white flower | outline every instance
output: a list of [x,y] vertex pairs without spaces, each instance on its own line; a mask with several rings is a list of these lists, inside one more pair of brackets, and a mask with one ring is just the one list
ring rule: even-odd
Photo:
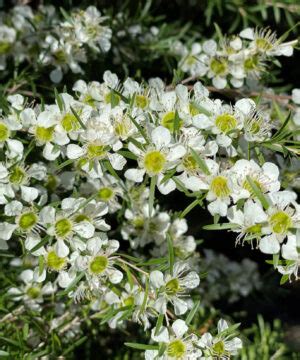
[[185,313],[188,309],[190,305],[190,301],[186,296],[186,292],[191,289],[195,288],[199,285],[200,281],[199,277],[196,272],[189,272],[189,268],[187,264],[182,262],[178,262],[174,264],[173,273],[164,275],[161,271],[155,270],[150,273],[150,282],[153,288],[158,291],[157,294],[157,298],[154,303],[154,308],[160,313],[166,314],[167,306],[168,302],[171,302],[173,304],[176,315],[181,315]]

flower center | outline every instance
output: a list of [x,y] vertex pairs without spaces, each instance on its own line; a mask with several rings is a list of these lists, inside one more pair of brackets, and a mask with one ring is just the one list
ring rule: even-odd
[[103,158],[106,154],[107,153],[106,146],[102,145],[92,144],[88,144],[87,149],[87,155],[89,159]]
[[27,294],[29,298],[34,299],[38,298],[40,294],[40,288],[36,287],[31,287],[27,289],[26,294]]
[[213,58],[210,63],[210,68],[212,71],[212,72],[218,76],[223,75],[227,72],[227,63],[225,59],[215,58]]
[[194,116],[200,113],[200,111],[194,104],[190,103],[189,106],[189,111],[192,116]]
[[35,136],[37,140],[43,143],[49,142],[53,139],[54,127],[50,127],[48,128],[37,126],[35,130]]
[[246,229],[246,233],[256,234],[260,234],[261,232],[262,225],[258,224],[254,224],[256,225],[253,225],[249,227]]
[[15,166],[11,171],[9,177],[9,181],[13,184],[18,185],[24,182],[26,178],[26,174],[23,168],[19,167],[20,166]]
[[149,102],[147,97],[142,95],[136,95],[135,100],[135,105],[138,107],[142,109],[146,108]]
[[124,305],[126,306],[129,306],[134,305],[134,297],[132,296],[127,297],[124,301]]
[[125,137],[128,133],[129,131],[128,126],[129,125],[124,122],[118,121],[120,122],[115,123],[114,129],[116,134],[121,137]]
[[184,343],[180,340],[179,339],[173,341],[168,344],[167,351],[168,356],[172,357],[177,358],[177,359],[182,358],[186,351],[186,347]]
[[[175,112],[173,111],[166,113],[163,117],[161,121],[161,125],[163,126],[172,132],[175,130]],[[183,123],[182,119],[178,119],[178,122],[177,127],[180,129]]]
[[65,258],[62,258],[57,255],[55,251],[50,251],[47,255],[46,263],[49,268],[53,270],[59,271],[60,270],[64,267],[66,262]]
[[166,161],[166,156],[159,151],[155,150],[150,152],[149,152],[145,155],[144,160],[144,166],[146,170],[149,175],[156,175],[163,171]]
[[105,96],[104,100],[106,104],[111,104],[113,106],[117,106],[120,102],[121,99],[119,95],[112,91],[108,93]]
[[[249,191],[249,193],[253,196],[255,195],[250,183],[249,182],[246,178],[243,183],[243,185],[242,185],[245,190]],[[261,183],[260,183],[258,179],[254,178],[251,178],[253,182],[258,188],[261,192],[265,192],[263,187]]]
[[180,289],[179,280],[175,278],[170,280],[166,283],[166,293],[169,295],[175,295]]
[[0,54],[4,54],[8,53],[11,48],[12,44],[8,42],[2,41],[0,41]]
[[225,350],[225,346],[223,341],[218,341],[218,342],[214,344],[213,349],[213,350],[216,354],[221,355],[223,354]]
[[6,141],[9,137],[10,133],[9,129],[4,123],[0,123],[0,142],[2,142]]
[[138,217],[134,219],[133,222],[133,226],[134,226],[136,230],[142,230],[144,227],[144,223],[145,223],[143,218],[142,217]]
[[73,228],[72,223],[69,219],[65,218],[64,218],[57,221],[56,220],[55,227],[55,232],[56,236],[60,238],[64,238],[68,236],[72,231]]
[[227,113],[223,114],[222,114],[216,117],[215,122],[216,125],[221,132],[226,133],[236,128],[237,124],[237,121],[235,117],[234,116]]
[[54,58],[57,62],[58,63],[62,64],[66,62],[67,62],[67,57],[64,51],[65,50],[59,49],[53,53],[53,56]]
[[108,265],[108,261],[107,257],[103,256],[96,256],[90,263],[89,267],[91,272],[96,275],[103,273],[106,269]]
[[190,154],[186,154],[188,155],[185,155],[182,161],[184,162],[182,163],[184,168],[189,171],[193,171],[197,169],[198,167],[197,163],[193,156]]
[[29,212],[25,213],[20,216],[18,224],[21,229],[21,230],[26,231],[31,230],[37,223],[38,218],[36,214],[33,212]]
[[75,217],[74,221],[77,223],[83,222],[84,221],[88,221],[89,223],[90,219],[87,215],[83,214],[79,214]]
[[229,196],[231,192],[229,187],[228,184],[228,180],[226,177],[222,176],[216,176],[212,181],[210,185],[210,189],[216,196],[220,198]]
[[194,65],[197,61],[196,57],[192,55],[191,55],[189,56],[188,56],[186,60],[186,64],[190,66]]
[[263,51],[267,51],[271,50],[273,46],[272,43],[267,40],[268,39],[262,38],[257,38],[255,42],[256,45],[258,49]]
[[282,211],[278,211],[270,217],[269,221],[272,228],[272,231],[277,234],[283,234],[287,232],[288,230],[292,225],[292,220],[291,218],[286,212]]
[[86,104],[90,105],[91,107],[95,107],[95,100],[93,99],[91,95],[88,94],[84,97],[83,102]]
[[257,56],[253,56],[248,58],[244,61],[244,67],[246,71],[252,71],[258,68],[258,58]]
[[79,129],[80,129],[80,124],[75,116],[75,115],[67,113],[68,114],[65,114],[61,121],[61,124],[63,128],[66,132],[75,131]]
[[114,195],[114,191],[111,188],[107,187],[103,187],[105,188],[101,188],[98,192],[98,196],[100,199],[101,200],[105,202],[109,201],[112,197]]

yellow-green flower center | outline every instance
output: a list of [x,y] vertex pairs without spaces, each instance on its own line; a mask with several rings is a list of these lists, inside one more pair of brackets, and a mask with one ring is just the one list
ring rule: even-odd
[[224,342],[223,341],[219,341],[213,345],[213,349],[214,353],[218,354],[216,355],[220,355],[224,354],[225,348]]
[[88,221],[89,223],[90,219],[87,215],[83,214],[78,214],[77,216],[76,214],[75,220],[74,218],[75,223],[79,223],[84,221]]
[[97,159],[105,157],[107,152],[107,147],[103,145],[99,145],[91,143],[92,144],[88,144],[87,149],[87,157],[90,159]]
[[75,115],[68,113],[66,114],[65,114],[61,121],[61,124],[63,128],[66,132],[75,131],[80,129],[80,124],[75,116]]
[[50,251],[47,255],[46,261],[47,267],[53,270],[58,271],[64,268],[66,262],[65,258],[62,258],[57,255],[55,251]]
[[225,59],[217,58],[213,58],[210,63],[210,68],[212,71],[212,72],[218,76],[224,75],[227,71],[228,66],[226,61]]
[[130,306],[134,305],[134,297],[132,296],[128,296],[124,301],[124,305],[126,306]]
[[251,226],[246,229],[246,233],[255,234],[259,234],[261,233],[262,225],[258,224],[253,225]]
[[253,56],[248,58],[244,61],[244,67],[246,71],[252,71],[258,68],[258,58],[257,56]]
[[[161,125],[163,126],[172,132],[175,130],[175,112],[173,111],[169,111],[171,112],[166,113],[163,117],[161,121]],[[177,129],[180,129],[183,123],[182,119],[178,119]]]
[[136,217],[132,222],[134,227],[136,228],[134,229],[140,230],[144,228],[145,221],[144,220],[142,217]]
[[12,44],[8,42],[2,41],[0,41],[0,54],[5,54],[9,52],[12,46]]
[[26,177],[26,173],[24,169],[18,166],[14,166],[12,170],[10,172],[9,179],[10,183],[17,185],[19,185],[23,183],[25,181]]
[[273,46],[272,43],[267,40],[268,39],[262,38],[257,38],[255,41],[255,43],[258,49],[262,51],[267,51],[271,50]]
[[190,66],[194,65],[197,61],[196,57],[192,55],[191,55],[187,57],[185,61],[186,61],[186,64]]
[[34,299],[38,298],[41,292],[39,287],[31,287],[27,289],[26,294],[27,294],[29,298]]
[[227,133],[232,130],[236,128],[237,124],[238,123],[236,118],[232,115],[227,113],[223,113],[225,114],[218,115],[215,120],[215,123],[219,130],[224,133]]
[[90,272],[96,275],[103,273],[106,269],[108,265],[108,261],[107,257],[103,256],[97,256],[90,262],[89,266]]
[[156,175],[162,172],[166,163],[166,158],[164,154],[157,150],[155,150],[149,152],[145,154],[144,159],[144,165],[145,169],[149,175]]
[[91,107],[95,107],[95,100],[93,99],[91,95],[88,94],[84,97],[83,102],[86,104],[90,105]]
[[[249,191],[249,193],[253,196],[255,195],[250,183],[249,182],[246,178],[243,183],[243,185],[242,185],[245,190]],[[260,191],[265,192],[263,185],[255,178],[252,178],[252,182],[257,186]]]
[[4,142],[5,141],[9,138],[10,132],[9,128],[3,123],[0,123],[0,142]]
[[55,228],[55,233],[57,237],[62,238],[66,238],[72,231],[73,227],[72,223],[69,219],[65,218],[59,219],[61,220],[56,221],[54,226]]
[[147,107],[149,102],[148,98],[146,96],[140,95],[136,95],[135,100],[135,105],[140,108],[143,109]]
[[200,111],[194,104],[190,103],[189,106],[189,111],[192,116],[194,116],[200,113]]
[[54,131],[54,127],[48,127],[48,128],[37,126],[35,130],[35,136],[37,140],[43,143],[50,142],[53,138]]
[[228,184],[228,180],[226,177],[222,176],[216,176],[211,182],[210,186],[210,190],[219,198],[221,198],[226,197],[230,195],[231,191]]
[[58,184],[58,182],[56,176],[55,176],[51,174],[49,174],[47,178],[46,187],[48,190],[53,192],[56,188]]
[[175,278],[170,280],[166,283],[165,289],[166,287],[166,293],[169,295],[175,295],[180,289],[180,287],[179,280]]
[[283,211],[279,211],[271,215],[271,216],[269,220],[273,232],[277,234],[283,234],[287,232],[290,227],[292,227],[292,221],[291,217],[285,212]]
[[120,121],[115,123],[114,128],[116,134],[121,137],[125,137],[128,133],[129,132],[128,125],[125,121],[123,122]]
[[53,53],[53,56],[57,63],[62,64],[66,63],[67,61],[67,56],[63,49],[59,49],[57,50]]
[[23,214],[22,214],[19,219],[18,223],[21,230],[26,231],[31,230],[37,223],[38,219],[37,215],[33,212],[28,212]]
[[183,359],[183,357],[186,351],[186,346],[181,340],[177,339],[169,343],[167,347],[167,352],[168,356],[178,359]]
[[182,161],[183,167],[188,171],[193,171],[197,169],[198,167],[197,163],[195,159],[191,154],[186,154],[188,155],[185,155]]
[[114,106],[118,105],[119,104],[121,99],[119,95],[112,91],[108,93],[105,96],[104,100],[106,104],[110,104]]
[[100,199],[101,200],[105,202],[109,201],[113,196],[114,194],[114,192],[111,188],[107,187],[103,187],[105,188],[101,188],[98,192],[98,196]]

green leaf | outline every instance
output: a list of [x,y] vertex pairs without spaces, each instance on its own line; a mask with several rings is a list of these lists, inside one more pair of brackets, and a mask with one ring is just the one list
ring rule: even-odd
[[210,175],[210,172],[204,160],[191,148],[190,149],[191,153],[194,159],[197,163],[199,167],[206,175]]
[[123,344],[128,347],[140,350],[158,350],[159,348],[159,346],[157,345],[153,345],[143,344],[127,342]]
[[190,311],[185,321],[187,325],[189,325],[193,319],[195,315],[198,310],[200,305],[200,301],[197,301],[194,305],[192,309]]
[[179,115],[177,110],[175,111],[174,122],[174,134],[175,134],[179,131],[180,125],[180,120]]
[[73,114],[83,129],[86,129],[86,125],[84,124],[75,110],[71,105],[70,108]]
[[285,284],[289,279],[289,275],[287,274],[285,275],[284,275],[281,277],[280,284],[281,285]]
[[58,92],[56,88],[54,88],[54,92],[56,101],[58,106],[61,112],[62,111],[63,111],[65,107],[63,100],[61,96]]
[[254,182],[248,174],[246,177],[249,184],[255,195],[259,200],[266,211],[268,209],[270,205],[267,199],[256,184]]
[[148,143],[149,145],[149,141],[146,134],[144,130],[130,114],[129,117],[135,126],[138,130],[141,135],[144,139],[147,145]]
[[170,235],[168,233],[167,236],[168,249],[169,259],[169,266],[170,274],[173,275],[174,259],[174,252],[173,243]]
[[51,235],[46,235],[40,242],[31,249],[29,250],[32,254],[33,253],[49,242],[50,236]]
[[224,223],[222,224],[212,224],[203,226],[202,228],[206,230],[219,230],[234,229],[239,227],[239,225],[238,224],[230,223]]
[[196,199],[191,203],[181,212],[179,216],[180,218],[184,218],[192,209],[198,205],[200,205],[202,202],[203,198],[198,199],[198,198]]
[[157,180],[157,176],[153,176],[152,178],[151,176],[150,186],[149,203],[149,217],[152,217],[152,213],[154,202],[155,195],[155,191]]
[[157,319],[155,330],[155,333],[154,333],[156,337],[158,335],[160,330],[163,323],[164,318],[164,314],[160,314]]

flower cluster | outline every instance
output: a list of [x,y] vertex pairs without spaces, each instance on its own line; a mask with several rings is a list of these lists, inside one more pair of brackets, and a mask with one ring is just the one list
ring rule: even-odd
[[178,66],[184,72],[196,78],[201,78],[206,77],[211,79],[212,83],[217,89],[221,89],[225,88],[228,82],[235,88],[239,88],[243,86],[246,81],[252,78],[259,78],[261,73],[265,71],[267,62],[272,58],[279,56],[291,56],[293,53],[293,47],[298,41],[284,42],[273,32],[269,29],[258,29],[246,28],[238,35],[230,37],[222,37],[218,43],[212,39],[207,40],[202,43],[196,42],[189,46],[179,41],[173,45],[173,51],[180,59]]
[[35,13],[30,6],[14,6],[11,11],[1,14],[0,37],[0,70],[5,70],[7,66],[7,60],[13,57],[16,64],[26,61],[33,64],[36,68],[40,66],[55,68],[50,73],[50,77],[53,82],[60,82],[64,73],[70,70],[74,73],[84,73],[81,64],[88,62],[88,54],[94,53],[107,52],[111,47],[110,41],[112,33],[111,29],[107,26],[103,24],[108,18],[102,17],[100,13],[94,6],[90,6],[85,10],[75,10],[70,14],[63,12],[63,20],[57,12],[54,6],[40,6]]
[[[207,332],[201,336],[188,327],[197,307],[195,290],[200,284],[199,267],[201,260],[195,251],[198,242],[189,234],[185,215],[197,206],[205,207],[214,218],[214,224],[205,227],[212,230],[228,229],[238,234],[236,243],[255,243],[261,252],[274,255],[274,264],[284,276],[298,278],[300,209],[295,192],[281,189],[279,167],[273,163],[267,146],[280,131],[280,124],[250,98],[241,98],[231,105],[210,97],[209,91],[199,82],[195,83],[192,90],[181,84],[170,90],[159,78],[150,79],[148,84],[141,84],[129,78],[122,83],[115,74],[105,71],[102,83],[94,81],[89,83],[79,80],[73,86],[73,95],[66,92],[55,94],[55,103],[30,105],[22,95],[8,95],[9,111],[2,114],[0,121],[0,202],[1,208],[0,247],[9,252],[16,248],[17,240],[21,242],[24,254],[34,257],[33,266],[20,274],[22,285],[10,289],[9,294],[17,301],[21,300],[31,309],[38,309],[44,298],[62,291],[76,302],[89,300],[95,317],[104,318],[111,328],[122,327],[126,321],[131,320],[152,331],[151,341],[159,345],[139,345],[145,352],[146,359],[191,359],[233,356],[241,346],[241,340],[235,337],[225,321],[220,320],[216,337]],[[176,191],[193,200],[180,214],[162,208],[155,198],[156,192],[166,195]],[[96,40],[86,37],[78,19],[79,33],[92,46]],[[145,247],[153,258],[149,260],[142,251]],[[281,254],[283,259],[275,262],[276,256]],[[87,14],[78,14],[81,19],[86,19]],[[225,224],[218,223],[221,217],[225,219]]]

